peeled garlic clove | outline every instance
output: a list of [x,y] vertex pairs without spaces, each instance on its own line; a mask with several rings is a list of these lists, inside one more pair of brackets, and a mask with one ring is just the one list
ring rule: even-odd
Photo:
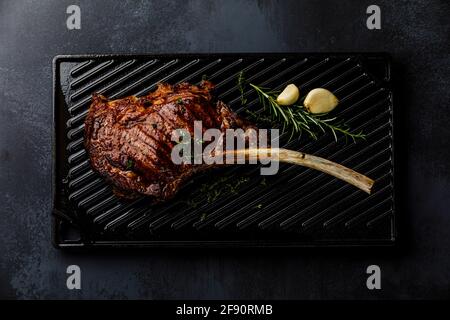
[[289,84],[280,94],[277,98],[276,102],[280,105],[291,105],[295,103],[298,100],[299,96],[299,91],[298,87],[293,84]]
[[333,93],[326,89],[322,88],[317,88],[310,91],[307,95],[304,101],[304,105],[307,110],[311,113],[315,114],[322,113],[327,113],[333,110],[337,105],[339,101]]

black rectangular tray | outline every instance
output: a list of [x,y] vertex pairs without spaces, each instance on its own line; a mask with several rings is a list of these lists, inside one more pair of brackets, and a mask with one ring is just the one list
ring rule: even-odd
[[[262,54],[187,54],[155,55],[67,55],[54,57],[53,66],[54,75],[53,224],[53,243],[59,248],[88,247],[214,247],[369,246],[389,246],[395,243],[396,235],[394,185],[393,112],[390,58],[384,53],[290,53]],[[325,174],[298,166],[282,164],[276,176],[260,176],[258,166],[233,166],[198,175],[183,188],[175,199],[163,204],[152,205],[147,197],[127,202],[117,198],[108,184],[91,170],[83,143],[83,124],[92,92],[99,92],[111,98],[145,94],[153,90],[158,82],[176,83],[186,81],[197,84],[205,76],[217,85],[217,96],[237,112],[246,115],[246,110],[257,111],[261,108],[254,90],[246,90],[247,105],[242,107],[237,82],[239,71],[244,71],[247,81],[277,90],[289,83],[298,84],[303,97],[311,88],[324,87],[334,92],[341,102],[335,114],[355,130],[361,130],[367,135],[366,139],[353,143],[340,136],[337,143],[329,132],[314,141],[305,136],[292,140],[283,137],[280,146],[321,156],[354,169],[376,180],[374,192],[370,195]]]

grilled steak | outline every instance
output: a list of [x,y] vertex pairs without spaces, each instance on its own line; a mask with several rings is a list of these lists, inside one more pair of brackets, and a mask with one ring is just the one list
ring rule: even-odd
[[85,145],[89,155],[92,168],[112,183],[116,194],[125,197],[134,197],[139,194],[151,196],[157,201],[166,200],[174,196],[182,184],[196,172],[207,169],[211,165],[174,164],[171,159],[171,151],[175,143],[171,139],[173,130],[186,129],[192,136],[194,132],[194,121],[201,120],[203,129],[216,128],[223,132],[227,129],[236,127],[245,129],[251,125],[232,112],[227,105],[219,101],[214,103],[211,92],[214,84],[204,80],[199,86],[183,83],[178,85],[160,84],[155,92],[142,97],[131,96],[121,99],[110,101],[102,95],[94,94],[92,103],[85,121]]

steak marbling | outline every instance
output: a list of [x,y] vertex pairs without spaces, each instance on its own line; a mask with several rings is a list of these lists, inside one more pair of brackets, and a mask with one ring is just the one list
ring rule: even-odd
[[241,128],[245,129],[252,126],[231,111],[227,105],[219,101],[214,103],[212,96],[213,83],[204,80],[199,86],[184,83],[173,86],[166,84],[159,84],[157,90],[143,97],[132,96],[112,101],[101,95],[95,93],[85,123],[85,146],[88,152],[93,169],[113,184],[115,193],[124,197],[134,197],[140,194],[154,197],[155,201],[164,201],[174,196],[182,184],[195,173],[211,166],[209,165],[195,165],[187,164],[175,165],[171,159],[171,150],[175,143],[170,140],[174,129],[186,129],[192,136],[194,131],[194,121],[202,120],[203,129],[216,128],[224,131],[229,128]]

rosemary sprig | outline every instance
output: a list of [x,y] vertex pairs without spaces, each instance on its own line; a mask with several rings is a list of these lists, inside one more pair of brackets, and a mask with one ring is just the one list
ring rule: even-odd
[[250,83],[250,86],[257,92],[260,102],[263,106],[264,110],[269,112],[271,116],[277,120],[282,126],[282,133],[290,130],[290,141],[295,134],[300,136],[304,132],[308,133],[313,139],[317,139],[319,131],[325,133],[328,129],[333,135],[335,140],[337,141],[337,133],[343,134],[346,138],[350,137],[354,142],[359,138],[365,138],[365,136],[362,132],[356,133],[351,131],[347,124],[339,121],[335,118],[326,118],[327,114],[313,114],[308,112],[302,105],[280,106],[276,101],[276,92],[268,91],[264,88],[255,85]]

